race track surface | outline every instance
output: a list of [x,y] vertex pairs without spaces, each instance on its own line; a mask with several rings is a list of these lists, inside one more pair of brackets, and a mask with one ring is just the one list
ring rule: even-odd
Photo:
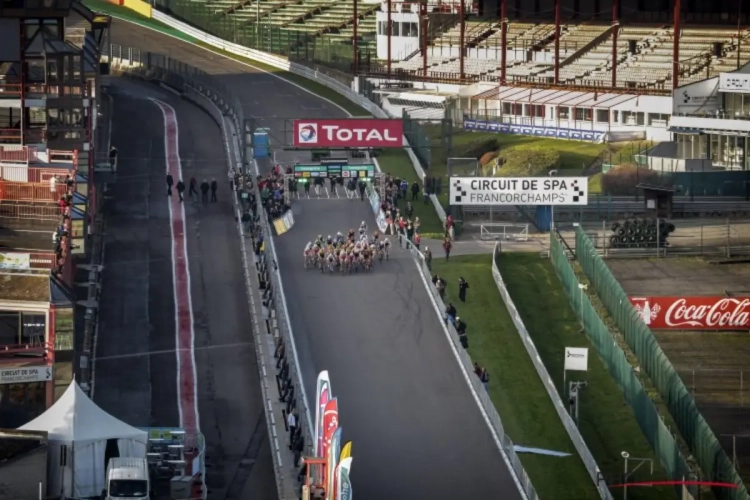
[[[175,295],[172,271],[172,245],[165,182],[164,117],[150,96],[175,108],[179,133],[179,150],[185,183],[191,177],[219,181],[218,203],[185,202],[187,246],[195,337],[195,356],[200,428],[207,442],[209,499],[251,499],[269,500],[277,497],[265,422],[238,241],[226,173],[227,165],[219,127],[204,111],[152,85],[124,79],[111,79],[114,110],[112,142],[120,151],[117,182],[113,184],[107,201],[105,266],[96,372],[96,401],[106,410],[136,426],[179,426],[175,344]],[[117,357],[136,352],[141,356]]]
[[[405,251],[394,249],[392,259],[366,274],[348,276],[326,275],[302,269],[302,251],[306,242],[319,234],[327,235],[357,227],[363,219],[373,228],[376,224],[369,205],[353,199],[300,200],[294,203],[295,228],[275,241],[278,257],[308,397],[314,397],[315,373],[326,368],[331,373],[333,393],[339,400],[344,439],[353,441],[353,481],[357,499],[520,499],[519,493],[464,378],[412,260]],[[342,110],[274,77],[184,43],[116,20],[112,28],[112,42],[165,54],[214,74],[241,99],[246,113],[280,136],[288,126],[285,119],[346,116]]]

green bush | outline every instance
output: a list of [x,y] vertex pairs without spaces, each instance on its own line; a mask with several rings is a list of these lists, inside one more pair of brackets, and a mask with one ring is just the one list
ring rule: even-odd
[[638,184],[661,185],[671,186],[671,175],[664,175],[658,171],[653,170],[626,163],[613,168],[603,175],[601,181],[601,188],[603,193],[615,196],[620,196],[635,195],[638,190],[636,187]]
[[485,138],[466,145],[466,146],[457,150],[455,156],[458,156],[466,158],[481,158],[486,153],[497,151],[500,146],[498,140],[495,138]]
[[560,154],[556,151],[550,148],[545,148],[535,145],[519,145],[505,149],[500,152],[499,156],[501,167],[497,173],[498,176],[528,177],[535,176],[544,175],[550,170],[559,166],[560,158]]

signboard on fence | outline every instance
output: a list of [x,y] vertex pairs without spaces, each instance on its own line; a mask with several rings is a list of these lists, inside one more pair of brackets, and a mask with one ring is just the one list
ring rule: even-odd
[[498,177],[452,177],[450,181],[450,205],[588,205],[588,179],[584,177],[534,177],[520,178]]
[[32,367],[12,368],[0,369],[0,385],[15,384],[37,382],[44,382],[52,380],[53,367],[48,366],[36,366]]
[[399,119],[307,119],[303,120],[295,120],[293,124],[293,146],[298,147],[338,147],[342,148],[351,147],[396,148],[403,147],[403,121]]
[[734,331],[750,329],[750,297],[735,297],[716,296],[712,297],[629,297],[630,302],[638,312],[646,325],[651,329],[704,330],[727,330]]
[[0,269],[21,270],[27,270],[31,268],[30,255],[29,253],[14,253],[0,252]]
[[277,235],[281,235],[285,233],[290,230],[293,226],[295,221],[294,220],[293,214],[290,209],[281,217],[273,221],[273,225],[276,231]]
[[374,164],[344,165],[337,164],[319,165],[294,165],[293,170],[293,174],[295,178],[303,179],[312,178],[327,178],[331,177],[336,178],[341,177],[346,179],[354,177],[359,178],[372,178],[375,173],[375,169]]
[[471,130],[512,134],[538,136],[562,139],[568,139],[595,142],[602,142],[606,133],[605,131],[591,130],[582,130],[542,126],[520,125],[464,118],[464,129]]

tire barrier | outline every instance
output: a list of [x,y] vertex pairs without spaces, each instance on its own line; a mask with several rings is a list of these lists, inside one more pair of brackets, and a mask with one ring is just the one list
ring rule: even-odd
[[664,248],[669,246],[668,239],[669,235],[675,231],[675,225],[664,219],[629,219],[621,222],[614,222],[609,229],[614,233],[609,240],[609,247],[617,249],[626,248]]

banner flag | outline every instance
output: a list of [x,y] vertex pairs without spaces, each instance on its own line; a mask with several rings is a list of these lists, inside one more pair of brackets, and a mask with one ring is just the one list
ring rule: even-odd
[[326,468],[328,476],[326,484],[326,492],[328,500],[333,500],[335,495],[334,484],[335,475],[336,468],[338,464],[338,460],[341,450],[342,428],[339,426],[333,434],[328,450],[327,463],[327,468]]
[[322,447],[323,443],[323,416],[325,408],[331,397],[330,379],[327,371],[323,371],[319,373],[317,380],[315,425],[316,441],[314,445],[315,456],[319,458],[323,458],[323,451]]
[[352,500],[352,487],[350,477],[351,464],[352,464],[353,457],[348,457],[340,462],[339,466],[337,467],[336,482],[336,493],[335,500]]
[[340,455],[339,462],[341,462],[345,459],[351,457],[352,445],[352,441],[349,441],[345,443],[343,447]]
[[338,407],[336,398],[332,398],[326,405],[323,415],[323,430],[324,434],[321,458],[327,458],[327,453],[334,434],[338,427]]

